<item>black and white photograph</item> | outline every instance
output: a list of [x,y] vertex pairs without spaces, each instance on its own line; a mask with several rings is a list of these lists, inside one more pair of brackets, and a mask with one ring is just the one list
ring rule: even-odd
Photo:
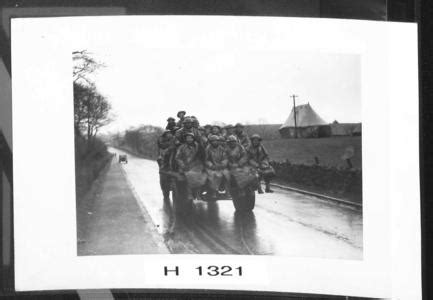
[[99,17],[26,18],[12,20],[13,114],[14,278],[17,291],[77,289],[189,289],[281,292],[390,298],[396,294],[417,295],[419,281],[419,210],[416,193],[419,188],[417,134],[418,103],[416,26],[389,22],[296,18],[213,16],[109,16]]
[[74,96],[74,111],[78,255],[155,254],[224,254],[269,255],[363,260],[362,179],[362,139],[360,55],[319,52],[214,50],[200,49],[150,49],[130,44],[127,37],[124,41],[79,42],[80,48],[72,52]]

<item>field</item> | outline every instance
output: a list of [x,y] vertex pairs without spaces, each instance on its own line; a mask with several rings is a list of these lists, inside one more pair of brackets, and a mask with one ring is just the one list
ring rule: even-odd
[[341,167],[343,168],[347,166],[346,162],[342,157],[347,151],[346,149],[350,148],[354,149],[354,154],[351,160],[354,168],[361,169],[362,165],[362,154],[361,137],[345,136],[347,137],[314,138],[308,139],[284,139],[264,140],[263,143],[270,155],[270,159],[279,162],[287,160],[291,163],[296,164],[304,164],[311,165],[315,164],[315,157],[319,159],[319,164],[324,166]]

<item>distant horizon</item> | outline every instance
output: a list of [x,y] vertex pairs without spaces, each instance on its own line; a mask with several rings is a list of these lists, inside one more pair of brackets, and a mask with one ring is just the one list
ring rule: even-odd
[[[223,124],[226,125],[240,123],[247,126],[254,125],[280,125],[284,124],[286,120],[289,116],[294,106],[289,110],[287,116],[280,122],[269,122],[262,118],[258,118],[255,120],[249,120],[231,122],[226,122],[215,120],[208,122],[202,122],[198,114],[189,114],[187,112],[186,116],[193,116],[197,117],[199,121],[201,126],[208,124],[215,125],[213,124],[219,125]],[[102,128],[101,132],[105,134],[112,134],[144,126],[152,126],[156,127],[165,128],[166,124],[167,124],[166,120],[169,116],[175,118],[176,122],[180,119],[176,118],[177,111],[171,115],[167,115],[167,117],[157,124],[153,123],[144,123],[132,124],[128,126],[123,128],[113,129],[105,129],[111,125],[110,123],[108,126]],[[341,121],[335,118],[332,121],[327,119],[325,120],[327,125],[332,124],[335,120],[340,124],[355,124],[362,123],[362,120],[345,121]],[[314,109],[316,108],[309,102],[305,102],[307,103],[296,104],[296,107],[308,104]],[[319,112],[315,112],[320,116],[321,116]]]
[[[107,131],[101,132],[101,135],[111,135],[127,131],[128,130],[133,130],[137,129],[141,127],[151,126],[163,129],[166,127],[152,124],[137,124],[139,125],[129,127],[118,131]],[[280,123],[265,123],[261,124],[255,123],[240,123],[246,126],[279,126],[283,125],[284,122]],[[362,124],[362,122],[340,122],[337,120],[338,124]],[[331,125],[334,121],[331,122],[324,125],[319,125],[317,126],[322,126]],[[200,122],[200,126],[203,126],[207,124],[201,124]],[[300,128],[303,126],[297,126]],[[235,125],[235,123],[231,124],[232,125]],[[230,125],[230,124],[224,124],[226,125]]]

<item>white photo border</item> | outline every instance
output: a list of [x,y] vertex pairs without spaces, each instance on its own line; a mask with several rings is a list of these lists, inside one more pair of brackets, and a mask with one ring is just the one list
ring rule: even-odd
[[[12,18],[12,81],[13,103],[14,193],[15,280],[16,291],[42,290],[129,288],[148,288],[217,289],[329,294],[376,297],[392,297],[396,292],[414,296],[420,295],[420,232],[418,154],[418,97],[416,24],[345,20],[266,17],[176,16],[118,16],[112,17]],[[363,219],[364,253],[362,261],[272,256],[212,255],[157,255],[77,256],[72,75],[72,62],[73,40],[81,35],[93,35],[95,39],[109,38],[116,33],[127,32],[128,26],[142,26],[142,36],[131,36],[137,41],[144,40],[153,48],[190,48],[307,51],[361,54],[362,103]],[[215,279],[198,278],[192,274],[195,266],[208,264],[242,265],[246,270],[243,278]],[[161,269],[166,266],[181,266],[186,275],[176,277],[165,277]],[[112,32],[93,30],[113,22],[118,25]]]

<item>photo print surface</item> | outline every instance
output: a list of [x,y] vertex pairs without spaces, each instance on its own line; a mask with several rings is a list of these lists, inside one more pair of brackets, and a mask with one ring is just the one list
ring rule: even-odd
[[259,51],[239,49],[200,49],[152,48],[142,41],[132,44],[125,39],[113,45],[111,40],[86,41],[84,37],[72,52],[73,72],[76,192],[77,210],[77,250],[79,256],[135,254],[222,254],[267,255],[363,260],[361,71],[360,55],[313,51]]

